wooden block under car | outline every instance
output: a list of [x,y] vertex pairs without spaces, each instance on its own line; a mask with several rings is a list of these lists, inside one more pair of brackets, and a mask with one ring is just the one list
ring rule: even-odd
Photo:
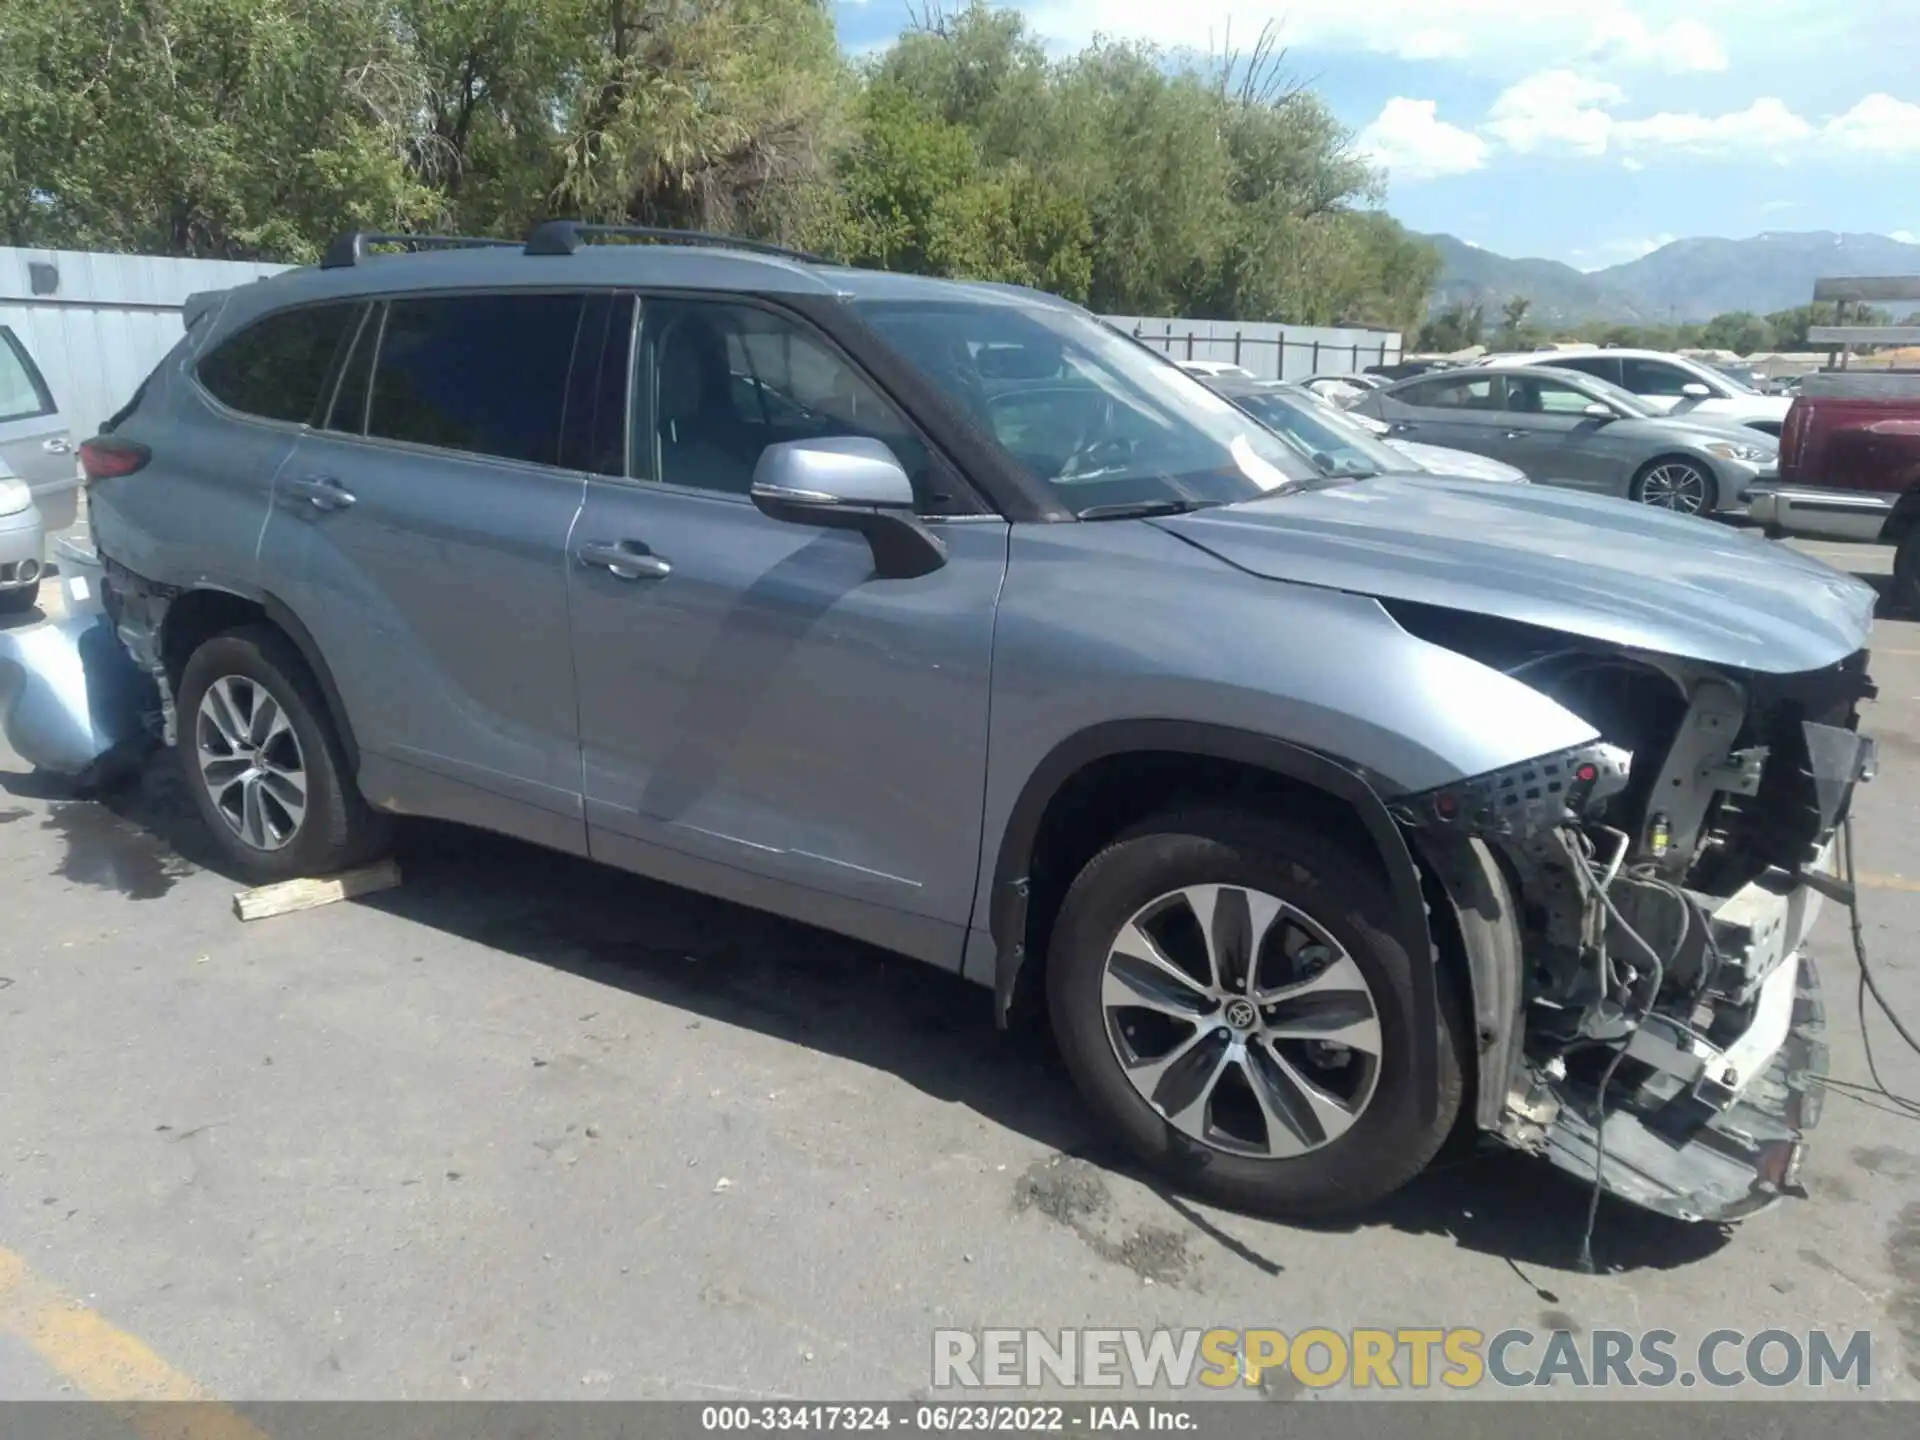
[[402,879],[396,862],[386,861],[326,878],[302,879],[263,886],[237,893],[234,897],[234,913],[240,921],[250,921],[313,908],[397,886]]

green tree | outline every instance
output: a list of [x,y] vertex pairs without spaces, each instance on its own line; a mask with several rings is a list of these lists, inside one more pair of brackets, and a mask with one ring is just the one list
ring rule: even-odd
[[1498,343],[1503,349],[1516,350],[1525,348],[1532,335],[1526,324],[1526,319],[1533,302],[1526,296],[1514,296],[1505,302],[1502,308],[1502,319],[1498,335]]
[[1481,304],[1456,301],[1445,306],[1420,327],[1416,340],[1417,348],[1423,352],[1447,354],[1484,344],[1485,318]]
[[1775,342],[1775,330],[1768,321],[1750,312],[1729,312],[1717,316],[1701,329],[1699,343],[1704,348],[1726,350],[1742,356],[1771,348]]
[[419,178],[413,163],[418,118],[426,102],[411,55],[386,6],[369,0],[77,0],[52,7],[31,0],[0,0],[0,226],[9,243],[224,257],[314,258],[320,238],[348,224],[400,229],[433,222],[444,211],[442,196]]

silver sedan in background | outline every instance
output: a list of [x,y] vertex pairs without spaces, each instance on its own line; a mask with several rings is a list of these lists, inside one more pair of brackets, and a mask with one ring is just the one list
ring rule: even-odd
[[1706,515],[1738,507],[1751,486],[1777,477],[1777,441],[1732,420],[1661,414],[1629,392],[1591,376],[1545,365],[1453,370],[1406,380],[1362,398],[1352,409],[1390,425],[1389,436],[1471,451],[1524,469],[1535,481],[1618,496],[1680,513]]
[[1386,425],[1341,408],[1311,392],[1288,382],[1213,379],[1208,386],[1306,453],[1325,474],[1348,476],[1424,472],[1500,482],[1525,483],[1528,477],[1520,470],[1476,454],[1384,438],[1375,433]]

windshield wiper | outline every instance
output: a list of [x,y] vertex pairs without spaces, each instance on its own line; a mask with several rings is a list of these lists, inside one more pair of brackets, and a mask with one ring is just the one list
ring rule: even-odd
[[1079,520],[1099,520],[1164,516],[1183,514],[1225,503],[1221,501],[1189,499],[1158,499],[1097,505],[1074,512]]

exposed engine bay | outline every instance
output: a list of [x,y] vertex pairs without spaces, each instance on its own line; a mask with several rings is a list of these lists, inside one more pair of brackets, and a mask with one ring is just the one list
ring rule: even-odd
[[[1825,1060],[1817,986],[1801,947],[1825,896],[1841,893],[1832,876],[1837,838],[1856,784],[1873,777],[1874,744],[1858,733],[1858,704],[1873,695],[1864,649],[1826,670],[1790,675],[1750,674],[1578,640],[1517,623],[1395,603],[1394,617],[1413,633],[1486,662],[1554,699],[1600,733],[1594,744],[1403,801],[1395,808],[1453,913],[1475,977],[1484,1129],[1638,1204],[1687,1219],[1735,1220],[1798,1190],[1803,1131],[1816,1120]],[[1520,970],[1518,986],[1495,984],[1503,946]]]

